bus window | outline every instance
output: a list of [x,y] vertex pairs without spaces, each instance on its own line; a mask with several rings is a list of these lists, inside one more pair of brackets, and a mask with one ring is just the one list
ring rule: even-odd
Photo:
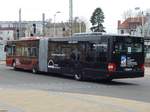
[[18,47],[16,49],[16,56],[21,56],[21,49],[22,48]]
[[133,53],[142,52],[142,44],[138,43],[133,43],[129,44],[125,43],[116,43],[115,46],[115,52],[119,52],[117,53],[122,52]]
[[76,61],[79,61],[80,60],[80,56],[81,54],[79,50],[80,49],[74,48],[76,49],[73,49],[71,53],[70,58]]
[[7,55],[10,56],[14,55],[15,53],[15,46],[7,46],[7,48],[5,48],[6,50]]
[[36,55],[37,57],[37,51],[36,47],[33,47],[31,51],[31,56],[35,57]]
[[106,62],[107,58],[107,44],[105,43],[97,43],[99,44],[95,44],[93,45],[96,53],[95,55],[96,57],[96,61],[105,62]]
[[133,44],[132,51],[133,52],[142,52],[142,44]]
[[23,47],[21,47],[21,56],[25,56],[25,48]]
[[88,43],[87,45],[86,43],[86,57],[85,58],[87,62],[93,62],[94,60],[94,58],[93,55],[94,57],[93,53],[94,55],[93,50],[93,44],[92,43]]
[[28,48],[26,46],[24,49],[24,56],[29,56]]
[[31,49],[29,46],[28,51],[28,56],[32,56]]
[[7,55],[12,55],[13,54],[13,50],[11,46],[10,46],[8,47],[7,48]]
[[99,44],[93,44],[94,48],[96,52],[106,52],[107,50],[107,44],[103,43]]
[[95,43],[91,44],[91,45],[87,47],[87,51],[86,60],[88,61],[105,62],[107,59],[107,43]]

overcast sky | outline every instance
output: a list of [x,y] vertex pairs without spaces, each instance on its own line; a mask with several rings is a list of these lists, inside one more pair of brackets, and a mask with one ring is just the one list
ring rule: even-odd
[[[62,12],[58,14],[57,13],[56,20],[57,22],[64,21],[68,20],[69,16],[69,0],[1,0],[0,13],[0,21],[17,21],[18,19],[18,11],[20,7],[22,10],[22,20],[42,20],[42,13],[45,13],[46,17],[46,19],[50,19],[51,18],[53,20],[55,12],[60,11]],[[110,33],[115,33],[117,30],[117,22],[118,20],[123,18],[122,16],[123,12],[129,9],[135,10],[135,7],[140,7],[142,11],[143,10],[150,8],[150,0],[73,0],[73,16],[75,17],[77,16],[89,22],[90,17],[95,8],[98,7],[102,8],[103,11],[105,16],[105,21],[104,26],[106,27],[106,31]]]

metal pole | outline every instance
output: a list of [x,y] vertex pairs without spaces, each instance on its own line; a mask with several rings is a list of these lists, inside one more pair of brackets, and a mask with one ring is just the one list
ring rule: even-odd
[[78,23],[80,24],[80,34],[82,31],[82,22]]
[[144,36],[144,14],[142,10],[142,36]]
[[22,35],[21,36],[22,32],[21,20],[21,7],[19,10],[19,33],[18,31],[19,35],[18,40]]
[[42,20],[43,18],[42,22],[43,20],[43,36],[45,36],[45,13],[42,14]]
[[69,20],[72,21],[73,19],[73,1],[71,0],[69,0]]
[[57,14],[62,12],[58,11],[54,14],[54,36],[56,36],[56,14]]
[[73,28],[72,29],[73,25],[72,26],[73,22],[72,24],[73,18],[73,1],[71,0],[69,0],[69,21],[70,25],[71,34],[72,36],[73,30],[72,32]]
[[53,34],[55,38],[55,32],[56,34],[55,29],[55,24],[56,14],[54,14],[54,34]]

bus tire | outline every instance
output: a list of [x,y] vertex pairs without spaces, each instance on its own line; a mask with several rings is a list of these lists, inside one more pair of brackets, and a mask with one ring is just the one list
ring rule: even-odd
[[39,73],[38,72],[37,68],[34,66],[32,69],[32,73],[35,74]]
[[111,78],[106,78],[108,79],[103,79],[104,82],[112,82],[113,79]]
[[14,70],[16,70],[16,62],[14,61],[12,65]]
[[78,81],[82,81],[83,79],[83,78],[82,74],[78,73],[75,73],[74,75],[74,79]]

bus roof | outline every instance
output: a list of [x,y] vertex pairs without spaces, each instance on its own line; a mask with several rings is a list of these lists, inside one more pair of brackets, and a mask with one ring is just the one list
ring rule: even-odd
[[133,37],[141,38],[143,37],[128,35],[124,35],[110,34],[104,34],[97,32],[95,33],[79,33],[75,34],[71,37],[61,37],[57,38],[51,37],[50,36],[49,41],[91,41],[98,40],[102,41],[100,40],[104,41],[109,38],[110,38],[117,37],[115,38],[120,37],[129,37],[133,38],[131,37],[135,38]]
[[[73,36],[69,37],[24,37],[19,40],[14,40],[13,41],[28,41],[34,40],[47,39],[50,41],[88,41],[101,40],[99,41],[103,40],[104,41],[109,38],[116,37],[138,37],[140,36],[125,35],[111,34],[105,34],[98,32],[93,32],[95,33],[91,32],[93,33],[75,33]],[[7,42],[11,41],[12,41],[13,40],[8,40],[10,41]]]
[[98,36],[96,35],[103,36],[112,36],[110,37],[116,36],[118,36],[121,37],[119,36],[124,37],[141,37],[139,36],[132,35],[126,34],[112,34],[108,33],[110,34],[99,32],[93,32],[85,33],[87,32],[83,33],[76,33],[72,36]]

